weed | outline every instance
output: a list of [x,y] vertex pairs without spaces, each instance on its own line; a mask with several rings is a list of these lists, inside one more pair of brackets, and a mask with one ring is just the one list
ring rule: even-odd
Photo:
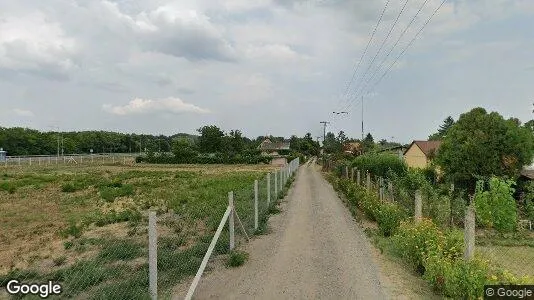
[[142,250],[140,245],[128,240],[111,240],[107,241],[105,245],[99,254],[98,259],[105,261],[130,260],[138,257],[142,255]]
[[64,242],[64,249],[67,250],[71,249],[73,247],[74,243],[71,241],[66,241],[68,242]]
[[238,267],[244,264],[249,257],[249,254],[243,251],[239,251],[235,250],[229,253],[226,264],[229,267]]
[[54,259],[53,260],[54,266],[59,266],[63,265],[66,261],[67,260],[66,256],[62,256],[58,257]]

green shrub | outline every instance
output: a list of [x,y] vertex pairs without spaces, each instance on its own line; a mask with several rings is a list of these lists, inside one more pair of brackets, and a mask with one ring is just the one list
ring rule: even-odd
[[424,274],[425,266],[425,260],[429,253],[441,253],[444,237],[443,233],[439,230],[438,226],[429,219],[422,219],[421,221],[416,223],[405,221],[401,223],[396,233],[393,237],[393,243],[398,254],[402,258],[422,274]]
[[134,194],[134,187],[130,184],[123,184],[119,182],[114,182],[110,184],[109,185],[100,187],[100,197],[106,201],[108,202],[112,202],[118,197],[130,196]]
[[401,221],[405,219],[405,214],[401,208],[397,204],[393,203],[380,203],[376,212],[376,217],[379,229],[382,234],[386,237],[392,235],[399,226]]
[[363,172],[368,171],[372,174],[376,176],[383,177],[387,177],[391,172],[397,175],[402,177],[407,173],[408,169],[407,164],[396,155],[386,154],[370,154],[366,155],[360,156],[353,160],[351,166],[363,171]]
[[245,263],[249,256],[247,252],[241,251],[231,251],[228,256],[228,258],[226,264],[229,267],[237,267],[242,265]]
[[452,260],[442,256],[436,255],[431,255],[426,261],[425,265],[426,271],[423,278],[428,281],[433,286],[435,290],[444,295],[456,299],[478,299],[482,297],[484,285],[487,284],[488,273],[489,271],[488,266],[485,262],[475,259],[468,261],[462,259]]
[[3,181],[5,182],[0,183],[0,190],[2,190],[8,192],[10,194],[14,194],[16,190],[16,186],[12,183],[7,181]]
[[513,196],[514,192],[513,181],[507,181],[494,177],[489,180],[489,190],[484,189],[485,182],[481,180],[477,182],[477,186],[475,196],[475,203],[477,219],[482,226],[489,228],[494,228],[500,232],[509,232],[514,231],[517,227],[517,219],[518,219],[516,202]]

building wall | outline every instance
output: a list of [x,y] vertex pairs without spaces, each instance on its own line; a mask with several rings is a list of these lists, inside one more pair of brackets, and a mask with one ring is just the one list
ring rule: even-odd
[[427,165],[428,161],[426,156],[419,147],[415,144],[413,144],[411,148],[410,147],[404,156],[404,159],[407,164],[409,167],[418,168],[425,168]]
[[287,163],[287,159],[283,157],[279,157],[281,158],[273,158],[271,162],[272,165],[281,166],[285,166]]

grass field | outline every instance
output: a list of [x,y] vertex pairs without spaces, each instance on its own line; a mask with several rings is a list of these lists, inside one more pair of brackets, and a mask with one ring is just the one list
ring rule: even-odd
[[[246,224],[250,224],[254,180],[265,178],[265,174],[274,170],[274,166],[262,165],[253,166],[237,165],[191,165],[187,166],[155,165],[125,166],[110,165],[103,166],[32,168],[23,169],[12,167],[0,169],[0,271],[0,286],[5,285],[7,278],[21,278],[27,281],[56,280],[64,284],[64,296],[92,299],[144,299],[148,298],[147,263],[147,209],[158,209],[158,268],[160,280],[158,284],[162,290],[169,288],[182,278],[194,274],[209,244],[212,235],[219,223],[228,203],[227,195],[229,191],[235,191],[236,208]],[[227,253],[227,243],[218,243],[216,253]]]

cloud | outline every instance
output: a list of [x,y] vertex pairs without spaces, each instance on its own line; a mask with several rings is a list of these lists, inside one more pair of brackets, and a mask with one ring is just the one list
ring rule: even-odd
[[107,112],[112,114],[119,115],[146,114],[150,113],[167,112],[177,114],[187,112],[202,114],[205,114],[211,112],[209,110],[201,108],[192,104],[186,103],[180,99],[169,97],[169,98],[157,100],[143,99],[137,98],[131,101],[127,104],[123,106],[114,106],[107,104],[103,105],[103,109]]
[[0,19],[0,57],[0,68],[21,71],[27,73],[46,77],[51,74],[55,77],[61,76],[69,70],[74,68],[75,64],[72,57],[76,51],[76,45],[75,40],[66,36],[60,24],[55,22],[49,21],[45,14],[39,12],[35,12],[20,16],[11,16]]
[[16,108],[12,110],[17,116],[24,117],[31,117],[35,116],[33,112],[29,110],[19,109],[20,108]]

